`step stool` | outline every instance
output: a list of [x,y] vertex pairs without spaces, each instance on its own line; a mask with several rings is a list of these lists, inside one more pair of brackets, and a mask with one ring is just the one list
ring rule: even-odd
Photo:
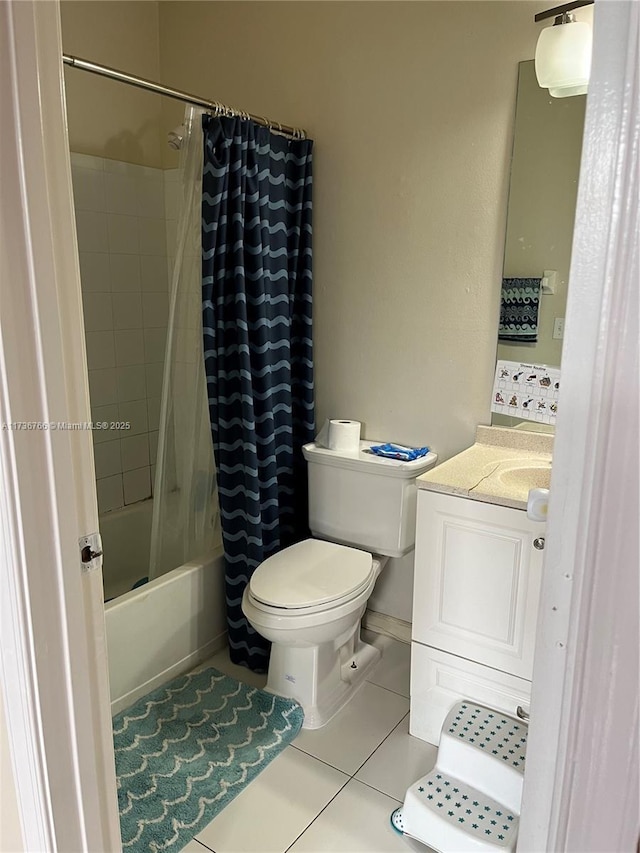
[[443,725],[435,768],[408,789],[403,806],[395,810],[390,819],[394,828],[442,853],[467,853],[471,851],[515,851],[520,813],[527,738],[527,725],[497,711],[465,700],[451,710]]

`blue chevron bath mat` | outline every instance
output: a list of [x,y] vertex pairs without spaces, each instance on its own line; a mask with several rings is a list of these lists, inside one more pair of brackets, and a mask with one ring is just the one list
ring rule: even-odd
[[113,722],[119,807],[123,850],[133,853],[157,853],[161,851],[179,851],[206,825],[296,736],[302,725],[303,711],[296,702],[248,686],[211,668],[182,676],[146,696],[129,709],[115,716]]

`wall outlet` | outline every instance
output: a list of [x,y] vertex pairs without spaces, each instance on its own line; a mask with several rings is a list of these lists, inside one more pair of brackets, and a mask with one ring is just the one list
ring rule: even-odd
[[554,319],[553,334],[553,339],[561,340],[563,339],[565,318],[563,317],[557,317]]

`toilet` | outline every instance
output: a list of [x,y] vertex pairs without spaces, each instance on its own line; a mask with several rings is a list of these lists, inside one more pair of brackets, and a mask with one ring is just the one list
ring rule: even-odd
[[389,557],[401,557],[414,547],[417,492],[415,478],[433,466],[438,458],[434,452],[408,463],[372,455],[370,447],[381,442],[360,442],[359,452],[342,453],[310,443],[302,449],[308,464],[309,526],[313,537],[295,544],[270,557],[256,568],[243,594],[242,609],[253,628],[272,643],[266,690],[298,701],[304,709],[304,728],[315,729],[326,725],[357,691],[381,656],[380,650],[360,639],[360,622],[377,579]]

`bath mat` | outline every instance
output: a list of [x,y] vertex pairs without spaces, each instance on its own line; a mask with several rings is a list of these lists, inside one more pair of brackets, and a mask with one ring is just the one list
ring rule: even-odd
[[180,850],[205,826],[296,736],[302,725],[303,713],[298,703],[243,684],[211,668],[182,676],[146,696],[113,719],[118,795],[123,850],[136,853]]

